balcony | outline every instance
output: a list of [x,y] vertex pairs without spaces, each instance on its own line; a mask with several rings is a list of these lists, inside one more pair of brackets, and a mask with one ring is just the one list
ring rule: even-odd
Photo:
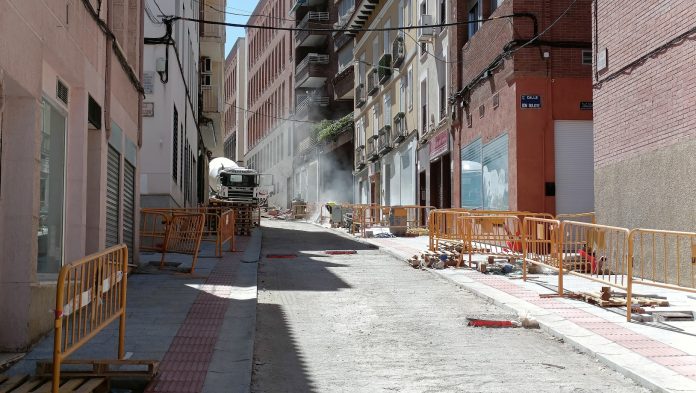
[[358,146],[355,150],[355,170],[359,170],[363,169],[366,165],[365,146],[361,145],[362,146]]
[[326,4],[327,0],[295,0],[292,4],[291,8],[289,12],[292,13],[296,12],[298,8],[303,7],[309,7]]
[[406,122],[405,113],[400,111],[394,118],[394,126],[392,134],[394,144],[395,143],[399,143],[405,139],[408,133]]
[[392,44],[392,67],[397,68],[402,64],[405,58],[405,48],[404,37],[399,35],[395,39]]
[[366,103],[367,97],[365,85],[361,82],[355,89],[355,104],[356,108],[360,108],[361,107]]
[[371,162],[377,161],[379,159],[378,142],[378,135],[374,135],[368,139],[367,152],[367,159]]
[[329,98],[325,96],[318,96],[312,95],[310,96],[302,96],[298,97],[296,107],[296,114],[300,117],[305,117],[301,115],[307,114],[311,108],[325,107],[329,105]]
[[354,66],[349,65],[336,75],[333,79],[334,92],[336,100],[350,100],[354,99],[355,95],[354,84]]
[[386,125],[380,129],[378,133],[378,151],[381,156],[387,153],[392,150],[392,143],[391,136],[392,130],[390,125]]
[[377,69],[378,68],[373,68],[368,72],[367,77],[367,94],[370,96],[374,96],[372,95],[376,94],[379,89],[379,75]]
[[297,25],[297,29],[307,29],[295,32],[295,45],[298,47],[314,47],[323,45],[327,38],[330,32],[311,29],[326,29],[329,18],[329,13],[327,12],[309,11]]
[[222,112],[221,108],[222,108],[220,97],[217,90],[216,86],[207,86],[203,85],[205,86],[201,86],[201,90],[203,99],[202,102],[203,112]]
[[392,57],[390,53],[386,53],[380,58],[379,62],[378,73],[379,84],[383,85],[389,80],[392,74],[391,64],[392,62]]
[[324,54],[310,53],[296,66],[296,88],[318,88],[324,85],[327,79],[327,73],[329,61],[329,56]]
[[[417,38],[418,42],[423,43],[431,42],[436,35],[435,28],[433,27],[419,27],[417,33]],[[432,16],[424,14],[420,16],[419,26],[432,26]]]

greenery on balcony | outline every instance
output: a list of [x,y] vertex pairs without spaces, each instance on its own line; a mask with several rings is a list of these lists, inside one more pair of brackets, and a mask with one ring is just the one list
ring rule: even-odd
[[343,132],[353,123],[353,114],[352,112],[337,120],[323,120],[313,129],[313,136],[317,142],[328,142],[334,139]]

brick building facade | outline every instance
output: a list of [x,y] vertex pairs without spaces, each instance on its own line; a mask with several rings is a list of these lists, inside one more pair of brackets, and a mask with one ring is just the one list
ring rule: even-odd
[[693,107],[696,100],[696,31],[693,23],[696,11],[693,1],[645,2],[634,0],[618,2],[599,0],[593,6],[595,66],[594,81],[595,125],[594,165],[596,185],[595,193],[597,217],[600,222],[625,227],[645,227],[680,230],[696,230],[696,179],[693,174],[696,163],[696,112]]
[[[590,0],[536,1],[517,0],[491,1],[470,1],[457,4],[456,15],[469,20],[479,20],[503,16],[511,16],[467,25],[466,32],[457,35],[457,45],[463,45],[459,59],[462,74],[455,102],[458,107],[454,128],[453,205],[471,208],[525,210],[554,213],[592,210],[592,122]],[[528,41],[548,28],[546,32],[533,41]]]
[[[245,165],[272,176],[273,185],[268,185],[270,195],[269,204],[277,206],[286,206],[292,177],[293,135],[293,122],[284,120],[293,117],[295,85],[294,48],[293,32],[285,30],[246,28],[247,50],[247,98],[246,102],[247,132],[245,155]],[[291,28],[295,25],[293,17],[288,15],[291,4],[291,0],[263,0],[258,3],[247,24]]]

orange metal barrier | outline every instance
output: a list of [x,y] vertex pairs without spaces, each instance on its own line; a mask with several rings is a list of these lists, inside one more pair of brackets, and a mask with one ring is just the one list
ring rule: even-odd
[[440,241],[460,241],[461,237],[457,220],[460,217],[469,215],[469,211],[462,209],[435,209],[430,211],[428,220],[429,238],[429,247],[430,251],[436,251],[439,246]]
[[405,235],[409,229],[426,229],[429,225],[429,213],[436,208],[432,206],[406,205],[397,205],[383,208],[382,215],[382,221],[384,226],[389,226],[391,232],[401,232],[397,234]]
[[561,260],[563,260],[562,247],[560,246],[561,234],[561,222],[557,220],[533,217],[525,217],[523,221],[523,235],[524,239],[523,260],[523,280],[527,280],[528,263],[545,266],[554,270],[558,271],[558,294],[563,295],[563,272]]
[[562,221],[568,221],[585,222],[589,223],[596,224],[596,218],[594,212],[587,212],[585,213],[559,214],[556,217],[557,220]]
[[462,265],[464,252],[468,253],[469,267],[472,267],[472,255],[476,253],[515,259],[521,259],[524,254],[524,249],[522,220],[517,215],[470,215],[457,218],[460,233],[463,247],[457,267]]
[[160,263],[160,267],[164,267],[165,257],[167,252],[192,255],[193,257],[190,273],[193,273],[198,257],[205,219],[204,213],[196,213],[194,214],[174,214],[169,222],[167,234],[162,252]]
[[230,246],[230,251],[232,252],[236,251],[235,233],[236,231],[236,214],[234,210],[226,210],[222,212],[218,221],[218,233],[216,245],[217,251],[217,255],[222,255],[222,248],[225,242],[229,242]]
[[140,223],[140,251],[162,252],[165,242],[170,215],[166,212],[162,211],[156,211],[148,209],[142,209]]
[[118,341],[118,358],[123,360],[125,353],[125,337],[128,253],[127,247],[122,244],[63,266],[58,276],[56,297],[53,362],[53,370],[52,393],[59,393],[61,363],[65,358],[74,352],[115,320],[119,318]]
[[[183,214],[200,213],[204,214],[205,220],[203,227],[202,242],[208,242],[215,243],[215,257],[222,257],[222,246],[227,241],[235,242],[233,230],[231,240],[228,235],[223,239],[221,220],[224,213],[234,209],[226,207],[196,207],[192,208],[150,208],[142,209],[143,214],[141,220],[141,245],[144,241],[147,247],[141,249],[148,251],[158,251],[162,248],[156,248],[157,242],[153,241],[157,239],[163,239],[163,229],[161,225],[154,225],[163,218],[169,220],[174,214]],[[233,217],[234,223],[226,223],[231,226],[236,230],[236,223],[237,215],[235,211]],[[160,240],[159,244],[164,243]]]

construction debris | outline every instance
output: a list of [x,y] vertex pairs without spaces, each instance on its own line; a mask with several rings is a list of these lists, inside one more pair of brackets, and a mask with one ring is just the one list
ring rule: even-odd
[[[620,296],[614,296],[614,292],[605,292],[604,294],[599,292],[584,292],[580,294],[585,301],[592,304],[596,304],[602,307],[626,307],[626,295]],[[643,307],[668,307],[669,303],[667,300],[648,297],[644,297],[632,296],[632,305]]]

